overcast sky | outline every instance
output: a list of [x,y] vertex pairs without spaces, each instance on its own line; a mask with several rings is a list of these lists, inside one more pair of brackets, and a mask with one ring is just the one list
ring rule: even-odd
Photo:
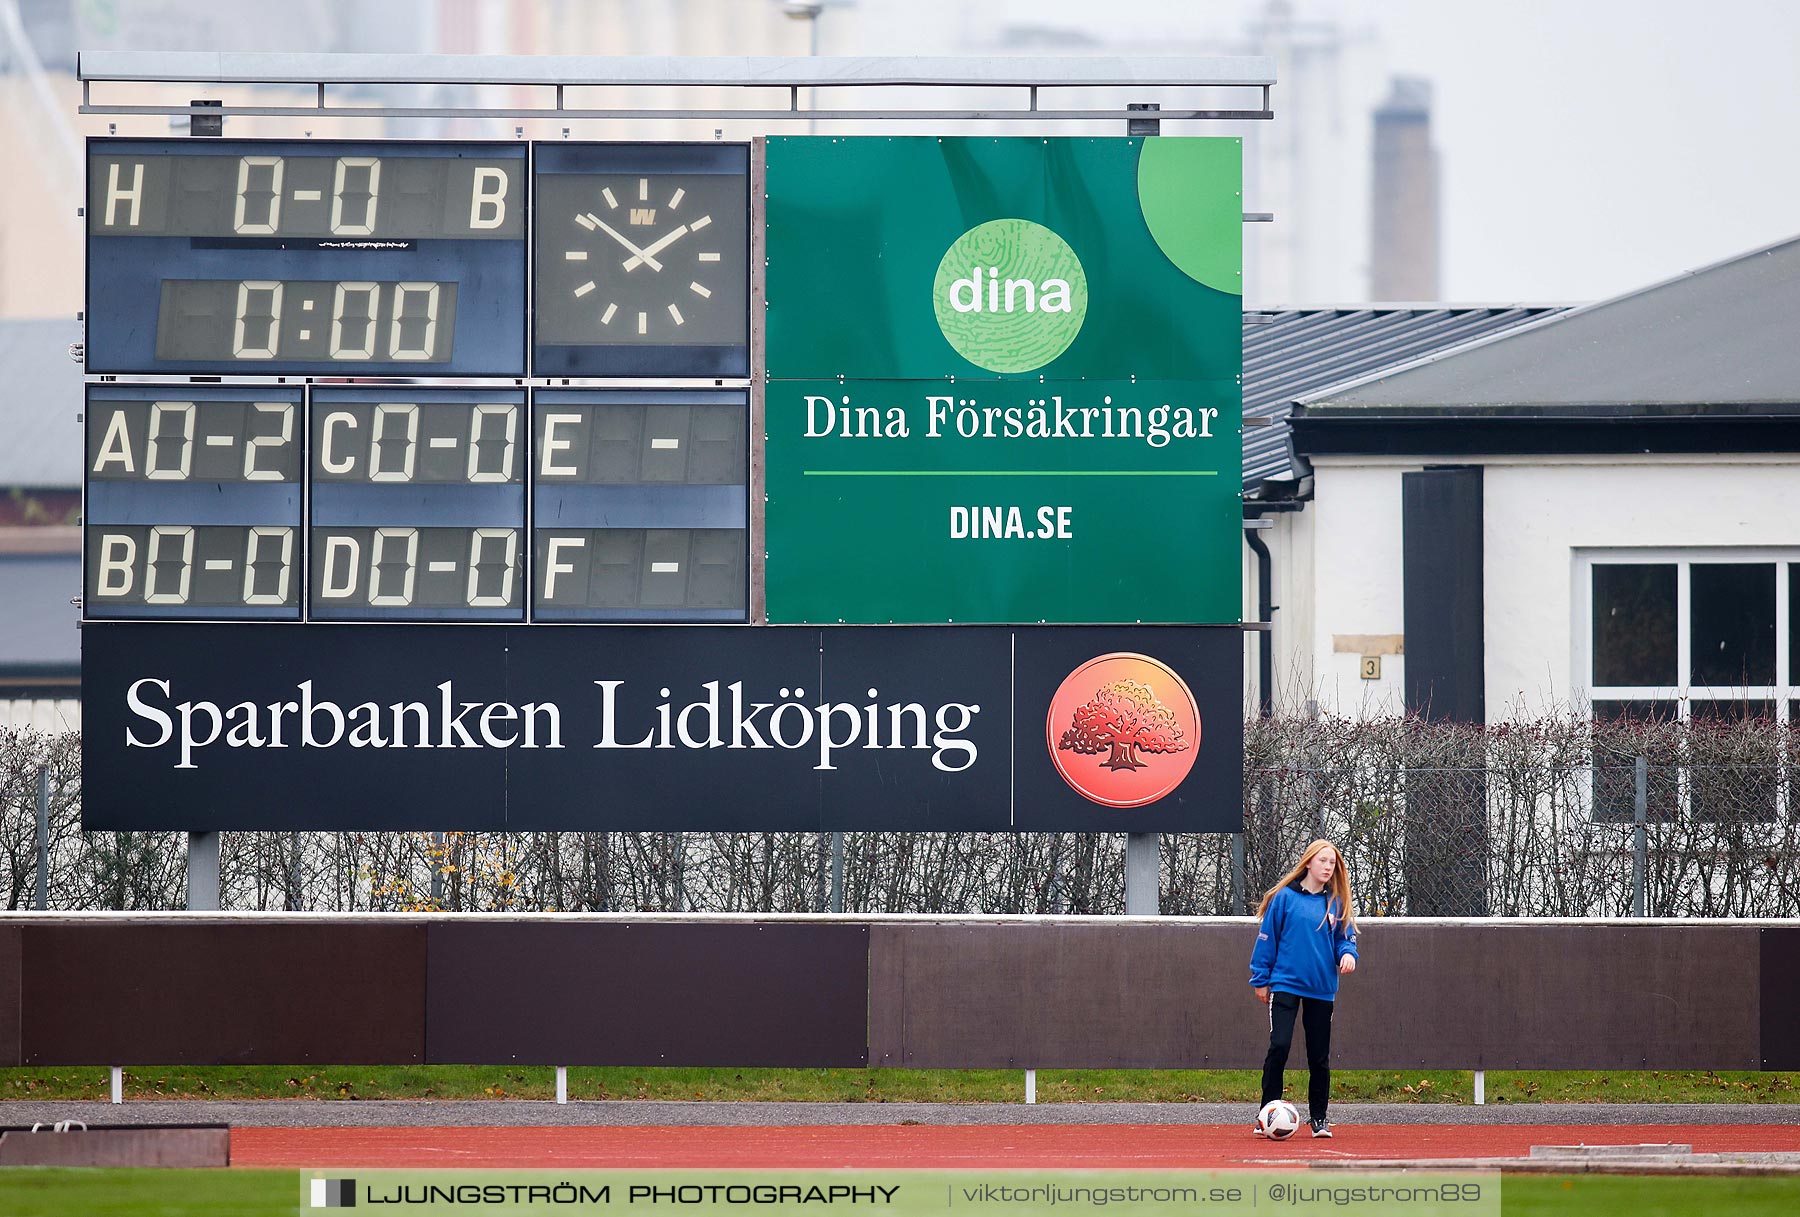
[[1652,281],[1800,233],[1800,5],[1788,0],[1521,0],[1500,4],[1419,0],[1364,0],[1356,5],[1378,23],[1397,66],[1429,74],[1437,84],[1437,129],[1445,169],[1446,294],[1453,298],[1593,298]]
[[[1800,0],[1289,0],[1301,20],[1334,22],[1356,38],[1357,55],[1381,72],[1424,76],[1434,84],[1434,130],[1442,167],[1442,298],[1457,301],[1579,301],[1614,294],[1800,233]],[[1004,27],[1030,26],[1089,34],[1097,45],[1191,48],[1198,41],[1238,39],[1270,0],[826,0],[861,10],[851,17],[828,8],[821,24],[825,54],[898,55],[978,50]],[[693,32],[744,27],[745,13],[767,12],[773,50],[804,53],[803,27],[782,20],[778,0],[473,0],[490,28],[504,32],[528,7],[585,4],[622,45],[560,47],[572,52],[691,54],[713,42]],[[217,15],[221,10],[203,0],[156,0],[159,5]],[[1342,117],[1366,135],[1366,112]],[[1276,123],[1284,120],[1280,84],[1275,92]]]
[[[1453,300],[1589,300],[1629,289],[1800,233],[1800,4],[1790,0],[1293,0],[1298,15],[1376,32],[1388,70],[1430,77],[1435,89],[1434,129],[1443,164],[1443,296]],[[1258,0],[1033,0],[1016,6],[1062,20],[1178,29],[1190,22],[1224,35],[1264,6]]]

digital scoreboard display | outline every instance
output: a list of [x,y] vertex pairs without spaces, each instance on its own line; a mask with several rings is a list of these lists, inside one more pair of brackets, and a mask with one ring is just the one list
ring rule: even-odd
[[435,385],[204,385],[101,383],[88,387],[86,412],[86,617],[91,620],[157,618],[201,620],[268,619],[358,622],[740,622],[748,617],[749,395],[742,389],[538,389]]
[[315,389],[312,398],[309,586],[313,619],[524,621],[525,587],[522,540],[525,534],[525,396],[523,391]]
[[749,614],[750,414],[749,377],[749,146],[721,144],[514,143],[90,139],[88,144],[84,619],[377,623],[744,622]]
[[744,619],[747,604],[748,400],[741,390],[636,392],[629,390],[539,390],[534,396],[534,511],[535,619],[548,621],[641,620],[735,621]]
[[525,285],[528,227],[527,149],[519,144],[369,143],[105,139],[89,144],[87,198],[89,290],[87,368],[93,373],[158,373],[505,376],[525,373]]
[[86,408],[85,613],[90,618],[300,619],[302,395],[298,389],[207,386],[97,386],[89,388]]

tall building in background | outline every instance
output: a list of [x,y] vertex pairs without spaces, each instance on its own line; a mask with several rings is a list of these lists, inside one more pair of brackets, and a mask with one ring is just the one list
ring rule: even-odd
[[1374,111],[1373,126],[1369,296],[1372,301],[1421,302],[1440,298],[1440,203],[1438,157],[1431,138],[1431,86],[1427,80],[1396,76],[1389,97]]
[[1364,118],[1379,96],[1378,45],[1373,34],[1352,32],[1333,20],[1303,20],[1290,0],[1268,0],[1249,21],[1244,43],[1220,50],[1269,56],[1275,60],[1274,121],[1250,125],[1246,133],[1245,187],[1247,210],[1273,212],[1275,221],[1246,230],[1246,304],[1256,306],[1338,304],[1362,300],[1367,281],[1368,144]]
[[[106,125],[75,117],[74,52],[86,50],[263,50],[591,55],[805,55],[813,32],[780,0],[314,0],[231,6],[196,0],[0,0],[0,162],[9,176],[0,197],[0,316],[72,316],[81,306],[80,138]],[[1352,303],[1366,299],[1379,261],[1371,252],[1375,110],[1389,84],[1381,43],[1371,30],[1349,28],[1320,0],[1226,0],[1210,5],[1169,6],[1159,17],[1128,20],[1091,0],[824,0],[815,19],[821,55],[1267,55],[1275,61],[1274,122],[1165,124],[1167,134],[1238,135],[1245,139],[1245,209],[1276,216],[1246,230],[1245,296],[1250,308]],[[573,123],[576,139],[742,139],[758,132],[804,133],[810,124],[671,120],[657,123]],[[463,85],[405,92],[347,86],[333,91],[334,104],[539,106],[547,102],[546,90],[479,90]],[[784,89],[757,96],[702,91],[581,89],[571,92],[570,105],[661,107],[786,106]],[[569,123],[560,121],[393,119],[378,134],[402,138],[509,138],[520,126],[530,138],[555,139]],[[333,118],[273,119],[239,116],[228,121],[227,136],[330,137],[371,131]],[[939,128],[902,121],[817,124],[820,134],[924,134]],[[850,108],[893,104],[891,90],[826,89],[818,101]],[[971,108],[1022,104],[992,91],[944,90],[936,103]],[[1196,98],[1090,90],[1083,101],[1190,103]],[[119,135],[164,135],[172,129],[167,118],[122,119]],[[1013,123],[963,123],[959,133],[1013,135],[1030,129]],[[1436,293],[1434,225],[1431,290],[1399,290],[1409,300]],[[1123,123],[1097,125],[1091,134],[1123,134]],[[118,101],[137,91],[114,86],[106,94]]]
[[[1239,0],[1234,4],[1171,6],[1160,24],[1126,24],[1109,8],[1083,0],[996,0],[975,7],[982,19],[966,21],[960,40],[945,53],[1021,55],[1185,56],[1258,55],[1274,60],[1273,122],[1165,124],[1165,134],[1236,135],[1245,139],[1245,210],[1273,213],[1275,222],[1245,228],[1245,300],[1251,308],[1348,303],[1364,299],[1368,284],[1369,128],[1366,119],[1385,88],[1381,43],[1372,31],[1349,28],[1334,19],[1312,19],[1303,9],[1329,10],[1288,0]],[[1195,97],[1120,96],[1116,102],[1162,100],[1169,109],[1194,104]],[[1243,98],[1210,98],[1214,104],[1242,104]],[[921,8],[939,0],[915,0]]]

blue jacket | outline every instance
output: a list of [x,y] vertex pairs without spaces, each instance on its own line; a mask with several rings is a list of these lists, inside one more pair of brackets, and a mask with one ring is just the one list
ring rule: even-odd
[[1337,963],[1344,956],[1357,957],[1356,931],[1346,923],[1334,897],[1327,891],[1309,895],[1297,880],[1272,898],[1262,921],[1251,960],[1250,985],[1320,1000],[1335,1001],[1338,985]]

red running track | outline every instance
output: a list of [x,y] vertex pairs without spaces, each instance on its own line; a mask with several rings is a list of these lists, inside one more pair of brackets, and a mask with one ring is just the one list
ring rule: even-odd
[[359,1167],[368,1168],[469,1167],[659,1169],[809,1169],[832,1168],[995,1169],[1178,1169],[1297,1164],[1313,1160],[1525,1157],[1532,1145],[1687,1144],[1697,1152],[1800,1152],[1800,1125],[1338,1125],[1335,1139],[1315,1140],[1306,1134],[1278,1144],[1256,1139],[1247,1127],[1196,1125],[890,1125],[886,1126],[699,1127],[685,1126],[276,1128],[233,1128],[231,1154],[233,1166],[265,1168]]

